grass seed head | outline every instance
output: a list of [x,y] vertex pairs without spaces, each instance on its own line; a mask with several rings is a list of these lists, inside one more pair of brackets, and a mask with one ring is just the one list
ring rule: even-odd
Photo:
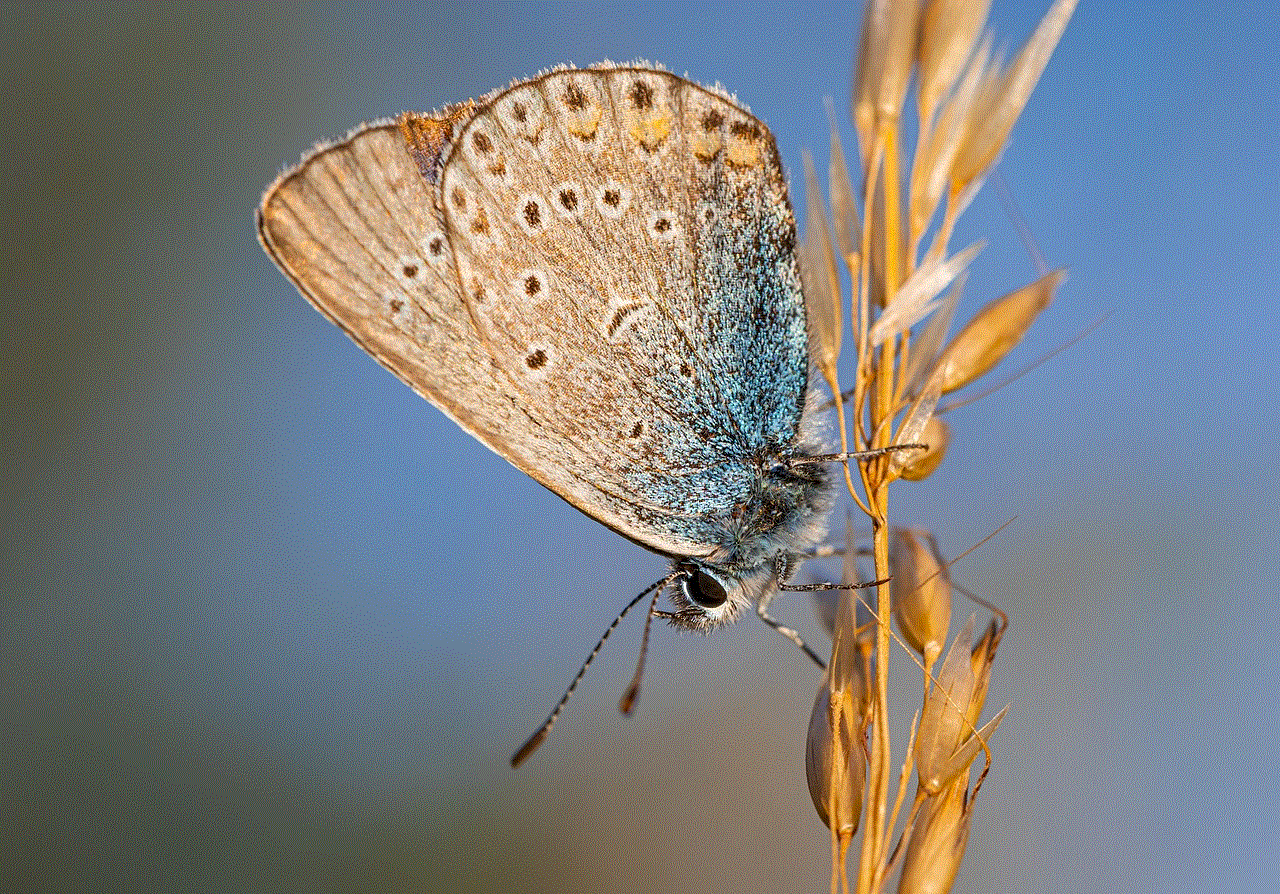
[[931,667],[940,653],[945,642],[950,622],[952,588],[949,573],[929,535],[912,529],[895,528],[892,533],[889,561],[892,580],[893,612],[903,639],[925,658],[926,668]]

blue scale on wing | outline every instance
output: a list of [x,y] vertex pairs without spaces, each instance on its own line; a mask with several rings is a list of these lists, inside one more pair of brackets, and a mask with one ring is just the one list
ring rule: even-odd
[[706,234],[698,255],[705,260],[699,283],[710,363],[714,365],[727,406],[744,438],[742,447],[757,456],[759,451],[786,452],[796,440],[808,376],[807,332],[802,293],[792,251],[796,231],[788,210],[762,196],[751,201],[745,210],[726,196],[715,200],[720,208],[740,209],[741,215],[728,220],[720,216]]

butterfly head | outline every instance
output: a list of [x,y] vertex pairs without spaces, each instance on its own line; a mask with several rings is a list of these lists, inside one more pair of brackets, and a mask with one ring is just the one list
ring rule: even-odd
[[682,629],[705,633],[736,621],[744,610],[757,602],[763,590],[773,584],[774,578],[771,568],[761,569],[759,574],[744,575],[694,559],[682,559],[677,562],[674,569],[676,575],[671,595],[675,611],[664,614],[671,624]]

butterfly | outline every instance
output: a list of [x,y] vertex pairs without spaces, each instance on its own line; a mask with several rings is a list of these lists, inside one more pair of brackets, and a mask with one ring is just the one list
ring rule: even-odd
[[815,430],[806,313],[796,255],[796,227],[775,142],[767,127],[730,96],[652,67],[608,65],[556,70],[429,115],[410,113],[360,126],[343,139],[318,147],[268,187],[258,213],[258,232],[266,252],[309,301],[378,361],[489,448],[587,515],[672,563],[658,589],[669,591],[674,611],[655,613],[681,628],[708,632],[753,606],[776,627],[764,610],[787,570],[822,538],[834,487]]

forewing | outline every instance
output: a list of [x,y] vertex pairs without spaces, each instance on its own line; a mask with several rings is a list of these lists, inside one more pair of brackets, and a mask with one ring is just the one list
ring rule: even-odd
[[259,216],[259,234],[269,254],[311,302],[378,360],[482,442],[578,508],[635,541],[668,555],[709,556],[723,543],[725,521],[752,492],[761,456],[783,454],[796,437],[807,373],[804,313],[793,253],[795,231],[773,142],[764,126],[727,98],[666,73],[630,67],[554,72],[435,117],[411,115],[361,128],[340,143],[320,148],[267,190]]
[[794,257],[795,228],[772,138],[762,124],[725,97],[664,72],[629,67],[553,72],[497,95],[468,122],[446,156],[440,194],[464,297],[484,348],[537,431],[553,433],[555,460],[568,478],[588,478],[604,497],[596,516],[622,530],[633,524],[630,536],[667,553],[704,556],[723,541],[726,522],[757,486],[759,464],[795,442],[807,378],[805,321]]

